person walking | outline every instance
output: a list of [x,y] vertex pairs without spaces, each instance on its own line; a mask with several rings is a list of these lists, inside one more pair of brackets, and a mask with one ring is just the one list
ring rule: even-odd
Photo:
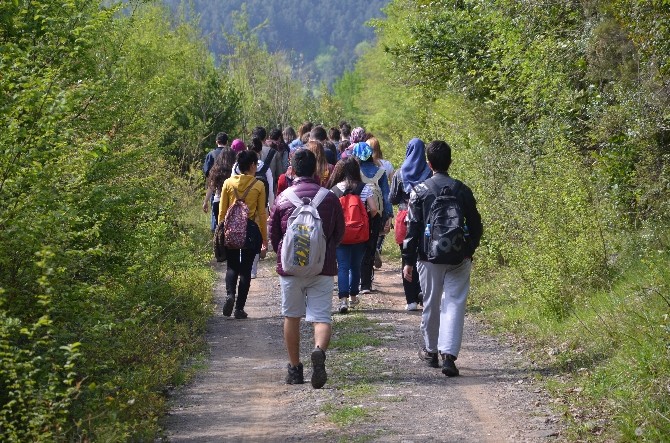
[[[361,294],[366,294],[372,292],[372,286],[374,258],[380,232],[385,229],[385,223],[390,226],[393,210],[389,198],[389,183],[384,169],[376,166],[373,161],[372,154],[372,149],[366,142],[357,142],[352,149],[352,156],[357,158],[360,163],[361,175],[363,182],[370,183],[373,189],[373,194],[372,198],[376,201],[379,208],[379,213],[370,219],[370,237],[367,243],[366,250],[363,258],[361,270]],[[355,130],[352,134],[353,139],[355,136]],[[384,224],[382,220],[387,220]]]
[[[206,155],[203,166],[203,170],[206,182],[207,182],[211,170],[214,165],[216,159],[227,146],[228,140],[228,135],[224,132],[219,132],[216,136],[216,148],[212,150]],[[211,231],[214,232],[217,224],[217,215],[219,215],[212,210],[211,221]],[[214,199],[215,193],[211,193],[209,196],[209,204],[214,208]]]
[[[483,231],[481,218],[476,206],[476,201],[470,188],[463,183],[449,176],[448,171],[451,164],[451,148],[445,141],[435,140],[427,146],[427,162],[433,173],[432,177],[414,187],[410,194],[408,217],[409,221],[407,235],[403,245],[403,277],[411,282],[414,278],[414,263],[418,262],[417,266],[424,297],[424,305],[421,324],[424,346],[419,352],[420,357],[432,367],[439,367],[438,351],[442,358],[442,373],[449,377],[460,375],[455,363],[461,347],[466,303],[469,289],[473,255],[480,242]],[[446,237],[442,235],[446,230],[442,224],[437,227],[429,224],[438,211],[442,214],[459,215],[463,224],[450,232],[461,232],[460,236]],[[456,242],[459,248],[451,247]]]
[[[353,307],[359,304],[358,295],[360,291],[361,266],[369,237],[369,219],[376,216],[378,212],[374,199],[369,198],[372,194],[372,187],[362,181],[359,163],[354,156],[341,160],[337,163],[327,187],[340,199],[345,216],[345,240],[337,247],[338,285],[339,313],[344,314],[348,312],[349,307]],[[352,234],[352,240],[346,240],[347,225],[351,224],[355,230],[361,224],[361,220],[356,220],[357,216],[366,218],[368,228],[364,239],[353,238],[357,233]],[[361,213],[354,207],[350,212],[345,205],[349,198],[341,198],[350,194],[354,194],[354,205],[359,198],[363,207]]]
[[323,189],[314,177],[316,169],[316,157],[310,150],[300,148],[293,154],[292,164],[296,177],[292,187],[278,196],[270,215],[269,234],[272,247],[277,253],[277,263],[276,270],[279,275],[281,292],[281,311],[284,318],[284,339],[289,359],[286,380],[287,384],[304,384],[303,364],[300,359],[300,323],[302,316],[307,321],[313,323],[315,346],[311,354],[312,369],[311,384],[316,389],[323,387],[327,380],[327,373],[325,367],[326,353],[331,337],[331,315],[333,279],[337,272],[336,249],[344,234],[344,221],[341,207],[337,198],[333,193],[327,192],[317,207],[326,244],[322,270],[318,275],[305,277],[291,275],[284,272],[281,258],[283,243],[290,218],[296,208],[287,194],[290,190],[299,199],[311,201],[319,194],[323,195]]
[[267,220],[265,186],[255,178],[258,161],[258,154],[253,151],[246,150],[240,152],[237,157],[237,166],[242,174],[229,177],[223,184],[219,209],[219,220],[224,221],[229,208],[239,199],[243,200],[248,208],[248,217],[247,230],[252,229],[253,233],[257,240],[260,235],[260,241],[253,241],[261,247],[254,248],[230,249],[226,246],[227,265],[226,278],[225,276],[227,297],[223,307],[223,316],[230,316],[235,306],[234,317],[238,319],[245,319],[248,315],[244,310],[250,286],[252,266],[256,254],[265,255],[267,248]]
[[[397,172],[393,175],[390,193],[390,202],[398,207],[398,213],[395,223],[396,234],[407,230],[407,213],[410,194],[413,188],[431,177],[432,173],[426,159],[424,142],[418,138],[412,138],[407,145],[405,160]],[[401,270],[401,277],[407,304],[405,310],[412,311],[417,310],[423,299],[416,263],[409,263],[414,267],[411,281],[404,278]],[[400,235],[395,237],[402,252],[405,235]],[[402,264],[403,268],[407,264],[403,257]]]
[[[372,157],[375,165],[385,170],[390,185],[394,174],[394,168],[389,160],[384,159],[379,140],[369,133],[366,143],[369,144],[373,151]],[[382,267],[382,261],[381,254],[384,241],[391,228],[392,222],[387,224],[383,218],[382,223],[384,227],[379,236],[374,257],[374,267],[378,269]]]
[[202,206],[204,212],[208,213],[210,201],[211,205],[212,214],[216,221],[214,228],[218,224],[219,206],[221,195],[221,191],[224,181],[231,176],[236,157],[236,152],[232,149],[224,148],[221,153],[217,156],[213,166],[209,172],[207,182],[207,191]]

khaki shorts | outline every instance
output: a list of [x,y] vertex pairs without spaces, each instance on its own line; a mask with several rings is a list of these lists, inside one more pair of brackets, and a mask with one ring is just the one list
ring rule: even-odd
[[331,276],[318,275],[311,277],[280,276],[280,281],[282,300],[281,312],[284,317],[300,318],[304,316],[306,321],[320,323],[331,323],[332,319],[332,296],[334,277]]

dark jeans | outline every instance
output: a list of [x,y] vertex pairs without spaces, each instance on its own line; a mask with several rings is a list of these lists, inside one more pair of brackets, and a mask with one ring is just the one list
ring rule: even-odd
[[364,254],[361,267],[361,290],[365,289],[370,290],[372,289],[372,282],[374,257],[377,246],[378,239],[382,226],[382,218],[379,214],[370,219],[370,235],[369,239],[366,243],[365,253]]
[[341,299],[350,296],[355,296],[359,294],[359,286],[361,274],[361,264],[366,247],[366,243],[359,243],[346,245],[342,244],[337,247],[338,281],[338,297]]
[[[413,263],[412,282],[407,281],[403,276],[401,271],[401,276],[402,282],[407,304],[420,302],[419,293],[422,292],[420,285],[419,276],[417,268],[417,263]],[[403,269],[407,263],[403,257],[402,261],[402,265]],[[402,253],[402,245],[399,245],[401,253]]]
[[214,203],[214,196],[212,195],[210,199],[211,217],[211,228],[212,232],[214,232],[217,225],[218,215],[219,206],[219,202]]
[[[227,268],[225,280],[227,296],[234,299],[237,286],[237,296],[235,309],[239,310],[243,309],[246,303],[251,281],[251,271],[256,252],[251,249],[230,249],[226,248],[227,260]],[[239,276],[239,287],[237,285]]]

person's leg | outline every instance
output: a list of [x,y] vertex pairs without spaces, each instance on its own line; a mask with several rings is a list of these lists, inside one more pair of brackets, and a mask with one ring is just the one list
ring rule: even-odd
[[212,232],[214,232],[217,224],[218,214],[219,205],[217,201],[216,207],[215,209],[214,196],[213,194],[210,198],[211,218],[211,228]]
[[233,309],[235,300],[236,290],[240,266],[240,249],[230,249],[226,248],[227,263],[227,267],[225,279],[226,285],[226,292],[227,296],[223,306],[223,316],[231,316]]
[[[418,303],[420,302],[419,297],[419,293],[421,292],[420,285],[420,279],[417,268],[416,263],[414,265],[412,276],[412,281],[407,281],[402,275],[402,269],[406,265],[406,261],[402,258],[401,278],[406,299],[407,304]],[[402,245],[399,245],[401,251],[402,253]]]
[[331,303],[330,301],[331,297],[332,277],[319,275],[309,279],[309,283],[306,287],[306,321],[314,323],[314,335],[315,347],[311,355],[312,369],[312,375],[311,380],[312,386],[316,389],[323,387],[327,380],[327,373],[325,368],[326,354],[325,352],[328,348],[331,336],[331,316],[330,311]]
[[336,250],[337,263],[338,267],[338,299],[346,299],[349,295],[350,279],[351,257],[352,245],[339,245]]
[[258,254],[256,254],[253,261],[251,270],[251,274],[250,274],[252,279],[255,279],[257,275],[257,268],[260,257],[260,255]]
[[435,353],[438,351],[438,340],[440,329],[440,307],[444,284],[445,265],[434,264],[426,261],[419,261],[417,265],[422,288],[424,291],[424,306],[422,314],[421,330],[424,340],[426,352]]
[[366,242],[352,245],[351,265],[350,288],[350,294],[354,305],[358,303],[357,295],[360,293],[361,270],[363,257],[366,251],[367,246]]
[[370,220],[370,237],[366,244],[366,247],[361,266],[361,292],[366,292],[372,290],[372,282],[374,258],[374,254],[376,250],[376,246],[381,226],[381,215],[377,215]]
[[454,267],[449,267],[443,278],[443,296],[441,302],[438,349],[443,354],[451,354],[455,359],[458,355],[461,347],[465,313],[467,298],[470,285],[470,279],[472,264],[471,260],[467,259],[462,263]]
[[236,310],[241,311],[244,309],[246,302],[250,286],[252,264],[255,257],[255,251],[248,249],[242,249],[241,254],[239,270],[239,280],[238,293],[236,303]]
[[299,351],[300,337],[300,330],[299,332],[301,318],[285,317],[283,329],[284,335],[284,340],[288,355],[290,364],[294,367],[300,365],[300,355]]

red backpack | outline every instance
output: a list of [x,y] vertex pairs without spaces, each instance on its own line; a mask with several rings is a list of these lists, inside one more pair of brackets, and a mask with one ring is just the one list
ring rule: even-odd
[[343,193],[336,185],[331,189],[339,198],[344,213],[345,229],[344,235],[341,244],[356,244],[365,242],[369,240],[370,231],[368,214],[360,195],[366,183],[361,183],[353,190],[348,189]]

